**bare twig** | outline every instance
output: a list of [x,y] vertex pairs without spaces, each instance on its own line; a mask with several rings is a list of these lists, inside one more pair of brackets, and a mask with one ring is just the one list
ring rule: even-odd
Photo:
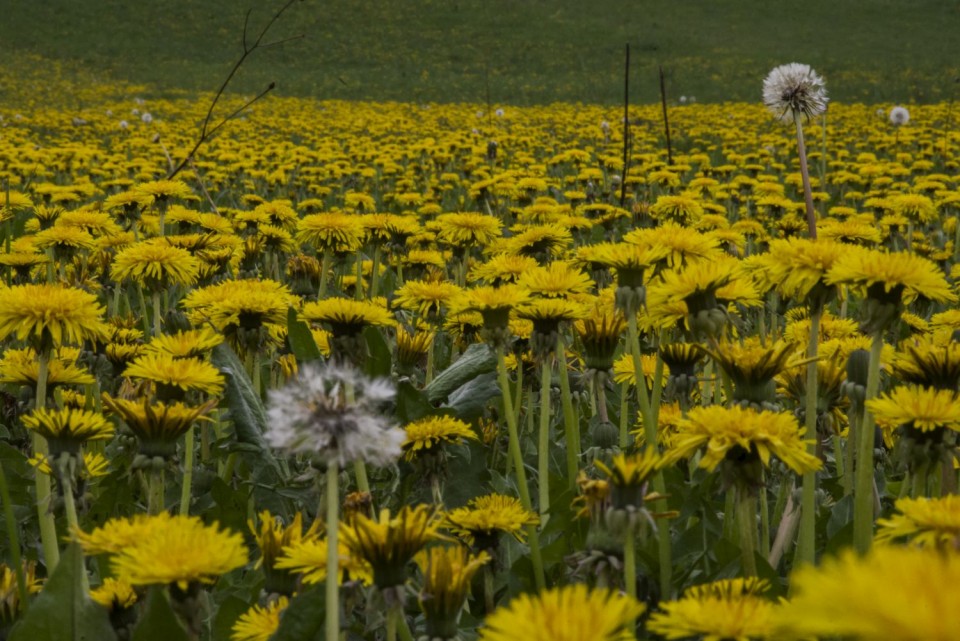
[[302,35],[263,44],[263,39],[271,28],[277,21],[297,0],[288,0],[270,19],[253,42],[248,43],[248,29],[251,10],[247,11],[244,17],[241,45],[243,51],[218,89],[208,109],[200,130],[200,135],[192,148],[178,164],[171,170],[166,179],[172,179],[190,163],[200,147],[226,123],[275,88],[275,83],[271,82],[266,89],[212,127],[213,113],[226,89],[248,57],[255,51],[280,45],[303,37]]
[[625,205],[626,191],[626,180],[628,171],[630,130],[629,127],[629,82],[630,48],[628,42],[625,47],[625,63],[624,86],[624,108],[623,125],[624,129],[623,140],[623,165],[621,177],[620,206],[622,209]]

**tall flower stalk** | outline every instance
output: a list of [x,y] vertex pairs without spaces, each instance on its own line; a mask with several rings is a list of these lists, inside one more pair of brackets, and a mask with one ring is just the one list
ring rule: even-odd
[[796,128],[799,161],[803,185],[809,236],[812,240],[817,238],[816,219],[813,204],[806,150],[803,134],[802,119],[808,120],[825,112],[828,99],[822,78],[807,65],[796,63],[792,63],[775,67],[765,79],[763,85],[763,102],[777,118],[784,122],[793,122]]

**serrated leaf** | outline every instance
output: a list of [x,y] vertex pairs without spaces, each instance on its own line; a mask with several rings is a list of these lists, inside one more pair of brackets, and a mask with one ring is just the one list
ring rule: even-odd
[[288,340],[292,351],[299,363],[307,363],[322,360],[322,355],[307,324],[303,321],[299,319],[295,309],[292,306],[288,311],[287,325],[288,331]]
[[117,637],[110,623],[106,609],[93,601],[86,592],[83,585],[83,556],[77,543],[71,543],[67,547],[57,567],[29,608],[25,616],[11,631],[9,641],[115,641]]
[[424,390],[430,402],[437,402],[445,400],[453,392],[481,374],[494,371],[496,367],[496,357],[486,344],[471,344],[457,360],[447,368],[438,374]]
[[229,346],[222,344],[213,349],[211,361],[225,376],[224,400],[229,411],[237,439],[242,444],[254,446],[257,450],[262,461],[279,473],[279,466],[269,449],[263,437],[267,425],[266,410],[259,396],[254,392],[253,385],[240,359]]
[[163,588],[159,586],[150,586],[148,593],[145,609],[133,631],[132,641],[189,641],[189,635],[179,621],[170,604]]
[[279,626],[270,641],[319,641],[324,637],[325,612],[325,586],[322,582],[295,597],[281,615]]

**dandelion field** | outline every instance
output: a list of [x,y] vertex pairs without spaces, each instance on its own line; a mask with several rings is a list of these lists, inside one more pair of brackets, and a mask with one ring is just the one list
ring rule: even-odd
[[[540,106],[341,101],[275,96],[256,101],[226,93],[205,126],[212,95],[154,98],[148,88],[117,82],[9,82],[0,107],[0,529],[0,639],[277,640],[321,639],[957,639],[960,577],[957,432],[960,428],[960,316],[957,312],[960,245],[960,141],[955,104],[821,104],[815,78],[788,95],[770,74],[767,102],[739,103],[669,105],[670,149],[659,104],[618,107],[565,103]],[[201,145],[197,133],[238,112]]]

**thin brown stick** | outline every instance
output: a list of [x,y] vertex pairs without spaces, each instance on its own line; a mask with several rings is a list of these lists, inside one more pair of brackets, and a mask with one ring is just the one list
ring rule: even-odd
[[668,116],[666,95],[665,86],[665,81],[662,66],[659,66],[659,81],[661,100],[665,134],[667,154],[668,165],[672,165],[672,151],[670,129]]
[[626,192],[626,180],[628,171],[629,153],[629,140],[630,136],[629,121],[629,81],[630,51],[629,42],[625,46],[624,99],[624,108],[623,125],[624,129],[623,140],[623,165],[621,177],[620,206],[622,209],[625,204]]
[[214,109],[223,95],[227,87],[246,60],[256,50],[277,46],[303,37],[303,35],[296,36],[264,44],[263,39],[271,28],[277,21],[297,0],[288,0],[267,23],[253,42],[249,44],[247,32],[251,10],[245,13],[241,44],[243,51],[218,89],[208,109],[200,130],[200,135],[192,148],[180,162],[168,174],[167,179],[172,179],[189,164],[201,146],[225,124],[275,88],[275,83],[271,82],[267,88],[241,107],[222,119],[219,123],[211,127]]

